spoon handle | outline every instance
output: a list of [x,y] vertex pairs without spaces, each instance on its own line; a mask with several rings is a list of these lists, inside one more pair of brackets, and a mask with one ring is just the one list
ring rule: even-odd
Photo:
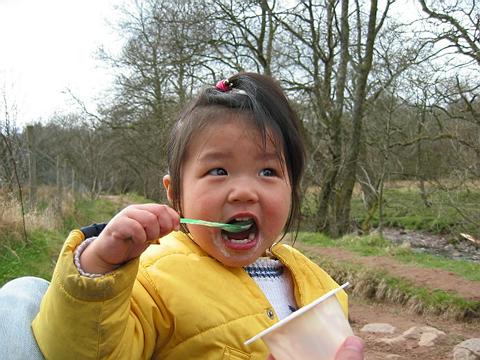
[[247,229],[252,225],[250,224],[229,224],[217,222],[212,222],[203,220],[187,218],[181,218],[179,223],[190,224],[201,225],[211,227],[220,228],[227,231],[234,232],[240,232]]

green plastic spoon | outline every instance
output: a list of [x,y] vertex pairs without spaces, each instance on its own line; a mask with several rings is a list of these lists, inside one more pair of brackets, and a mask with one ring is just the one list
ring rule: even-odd
[[218,228],[230,232],[241,232],[249,229],[253,225],[253,221],[251,220],[240,222],[233,224],[229,224],[217,222],[213,222],[202,220],[186,218],[181,218],[180,223],[200,225]]

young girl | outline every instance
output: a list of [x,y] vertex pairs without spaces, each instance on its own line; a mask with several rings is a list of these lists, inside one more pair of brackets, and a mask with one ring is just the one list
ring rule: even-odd
[[[104,227],[98,225],[71,233],[64,246],[52,279],[33,324],[34,335],[43,354],[49,359],[266,359],[269,351],[261,340],[245,347],[245,341],[338,285],[324,271],[293,248],[278,242],[296,226],[300,208],[299,187],[304,167],[304,150],[297,118],[279,86],[270,77],[244,72],[205,90],[189,105],[176,122],[168,148],[169,174],[162,179],[171,206],[156,204],[131,205],[118,214]],[[199,225],[180,225],[180,217],[227,223],[250,222],[250,228],[237,233]],[[347,297],[343,291],[337,297],[347,315]]]

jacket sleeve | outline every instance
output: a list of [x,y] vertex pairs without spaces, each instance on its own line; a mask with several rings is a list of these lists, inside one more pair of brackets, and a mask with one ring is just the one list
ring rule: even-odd
[[150,359],[155,350],[158,328],[168,329],[168,320],[158,303],[155,303],[149,293],[136,279],[139,263],[138,259],[129,262],[118,269],[100,278],[90,278],[79,275],[73,261],[73,251],[84,239],[84,235],[79,229],[71,232],[61,251],[50,285],[42,301],[39,312],[31,325],[38,344],[46,359],[63,359],[67,358],[84,359]]

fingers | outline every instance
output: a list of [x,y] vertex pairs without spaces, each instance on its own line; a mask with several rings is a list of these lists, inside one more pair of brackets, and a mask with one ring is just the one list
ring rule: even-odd
[[361,338],[354,336],[348,336],[344,342],[338,350],[335,357],[335,360],[364,360],[364,346],[363,341]]
[[[349,336],[340,347],[336,353],[335,360],[364,360],[364,346],[363,341],[361,338],[354,336]],[[275,360],[271,353],[266,360]]]
[[96,240],[84,250],[80,257],[80,262],[83,270],[93,273],[105,273],[113,270],[123,263],[140,256],[150,244],[150,242],[168,234],[172,231],[179,229],[179,214],[167,205],[155,204],[141,204],[128,206],[112,218]]
[[179,226],[179,215],[171,208],[165,205],[155,204],[142,204],[140,205],[133,205],[129,206],[116,215],[108,225],[108,230],[116,230],[112,235],[116,238],[130,238],[137,242],[149,242],[158,238],[166,235],[174,230],[178,230]]

